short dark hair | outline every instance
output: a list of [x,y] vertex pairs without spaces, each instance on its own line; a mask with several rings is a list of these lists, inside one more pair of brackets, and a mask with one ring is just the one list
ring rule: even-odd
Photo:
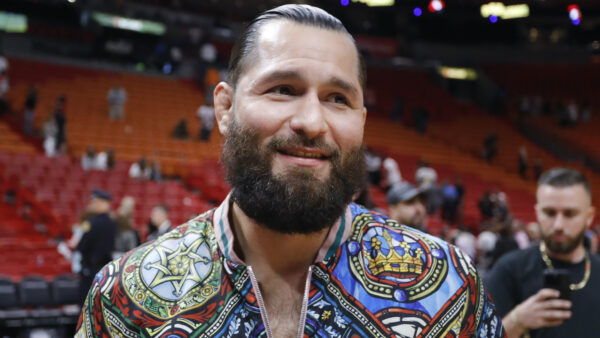
[[[280,6],[262,13],[248,24],[243,32],[234,45],[231,54],[228,70],[228,82],[234,89],[240,76],[246,68],[249,55],[256,49],[256,45],[258,38],[258,31],[260,27],[269,21],[279,19],[287,20],[304,25],[331,30],[347,34],[355,46],[357,45],[354,40],[340,20],[323,10],[309,5],[291,4]],[[358,63],[359,81],[364,92],[366,85],[366,68],[363,58],[356,47]]]
[[591,199],[591,187],[590,183],[586,177],[580,172],[576,170],[571,168],[557,167],[558,168],[553,168],[543,173],[538,180],[538,186],[547,185],[555,187],[569,187],[575,185],[582,184]]

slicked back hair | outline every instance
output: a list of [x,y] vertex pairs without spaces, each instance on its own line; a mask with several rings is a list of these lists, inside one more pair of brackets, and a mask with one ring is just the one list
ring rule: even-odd
[[569,168],[557,167],[558,168],[553,168],[543,173],[538,180],[538,187],[544,185],[549,185],[555,187],[569,187],[575,185],[581,184],[583,186],[591,200],[591,187],[590,183],[586,177],[580,172],[574,169]]
[[[340,20],[323,10],[309,5],[291,4],[280,6],[262,13],[248,24],[246,28],[233,47],[230,59],[228,71],[229,71],[228,82],[234,89],[241,75],[252,60],[251,59],[256,51],[260,27],[272,20],[288,20],[299,24],[345,33],[351,40],[356,47],[356,43]],[[366,68],[363,60],[357,48],[356,49],[358,64],[359,81],[364,93],[366,86]]]

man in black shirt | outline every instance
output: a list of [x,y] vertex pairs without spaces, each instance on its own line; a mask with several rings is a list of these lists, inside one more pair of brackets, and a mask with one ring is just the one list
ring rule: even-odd
[[[543,174],[538,181],[536,212],[542,238],[541,243],[524,250],[512,252],[500,258],[490,273],[488,288],[500,314],[508,337],[528,336],[533,337],[600,337],[600,258],[590,253],[584,248],[583,239],[594,218],[595,210],[591,203],[591,193],[589,181],[580,173],[572,169],[554,168]],[[557,270],[561,269],[568,270],[570,295],[569,300],[560,299],[558,290],[544,287],[544,270]]]
[[81,263],[82,267],[80,274],[80,299],[82,304],[97,272],[106,264],[112,260],[112,254],[114,247],[116,232],[116,224],[110,215],[110,209],[112,196],[106,192],[98,189],[94,189],[91,198],[88,210],[93,214],[83,226],[84,233],[76,248],[81,254],[82,259]]

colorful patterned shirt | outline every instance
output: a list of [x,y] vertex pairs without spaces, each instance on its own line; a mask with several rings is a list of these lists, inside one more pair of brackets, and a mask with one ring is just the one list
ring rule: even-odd
[[[298,337],[505,337],[500,320],[469,258],[459,250],[439,239],[399,224],[383,215],[368,210],[352,203],[331,229],[313,265],[309,268]],[[75,337],[272,337],[261,295],[253,271],[238,258],[233,249],[234,237],[227,217],[230,203],[228,199],[216,209],[207,212],[105,266],[97,275],[83,308]]]

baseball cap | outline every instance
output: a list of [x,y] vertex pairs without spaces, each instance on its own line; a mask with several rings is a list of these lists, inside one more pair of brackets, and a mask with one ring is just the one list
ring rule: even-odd
[[387,202],[390,206],[396,204],[400,202],[405,202],[410,200],[420,195],[423,191],[420,189],[407,182],[403,182],[393,186],[388,192],[386,198],[387,196]]
[[92,191],[91,198],[96,198],[103,199],[109,201],[113,200],[112,199],[112,195],[109,193],[103,190],[99,189],[93,189]]

